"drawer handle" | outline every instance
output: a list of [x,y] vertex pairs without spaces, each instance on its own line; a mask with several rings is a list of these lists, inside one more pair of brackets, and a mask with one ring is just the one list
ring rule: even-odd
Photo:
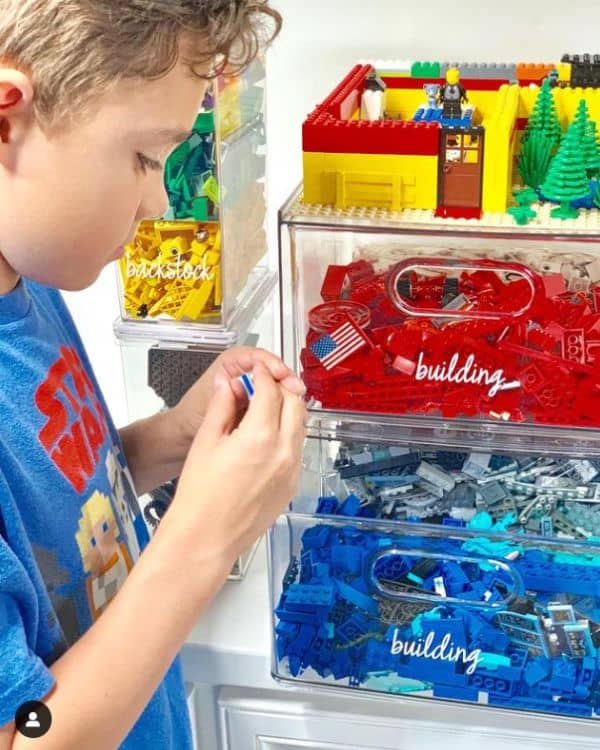
[[[385,598],[398,601],[425,602],[435,606],[443,603],[489,609],[506,609],[515,598],[522,596],[524,588],[521,576],[507,559],[502,560],[441,553],[425,553],[421,550],[391,547],[374,554],[369,566],[369,579],[374,589]],[[452,594],[452,590],[464,588],[462,594]],[[473,578],[475,571],[479,577]]]
[[[473,320],[481,319],[494,320],[520,318],[532,310],[537,302],[545,298],[544,286],[542,278],[525,265],[519,263],[494,261],[485,259],[467,260],[456,260],[449,258],[416,258],[412,257],[400,262],[391,269],[387,278],[387,291],[390,299],[397,309],[408,316],[462,320],[466,319]],[[477,309],[478,303],[484,301],[485,289],[475,290],[470,294],[459,292],[459,285],[463,272],[475,273],[479,271],[490,279],[490,273],[497,276],[501,284],[522,280],[526,283],[529,294],[524,303],[517,294],[512,295],[507,292],[502,309]],[[444,307],[412,305],[401,292],[402,287],[410,289],[410,273],[430,275],[442,275],[444,281],[449,278],[455,280],[454,295],[450,303]],[[476,282],[486,286],[485,278],[481,278]],[[504,281],[500,279],[501,274],[505,277]]]

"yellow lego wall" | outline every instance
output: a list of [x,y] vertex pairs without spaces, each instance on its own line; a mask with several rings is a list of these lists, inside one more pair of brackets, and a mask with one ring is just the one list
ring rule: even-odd
[[[420,89],[388,89],[386,93],[386,111],[389,117],[410,120],[420,107],[427,104],[427,97],[424,91]],[[474,124],[479,125],[486,118],[495,114],[498,91],[467,91],[469,103],[475,106]]]
[[406,208],[422,208],[435,209],[437,204],[438,156],[375,155],[314,153],[306,152],[304,156],[304,200],[308,203],[316,203],[345,208],[351,206],[376,206],[396,211]]
[[501,87],[496,96],[496,108],[494,113],[482,122],[485,129],[482,210],[488,212],[505,212],[509,205],[512,195],[515,150],[517,141],[516,121],[519,108],[519,87],[506,85]]
[[[557,107],[559,117],[564,130],[574,117],[581,99],[585,99],[589,108],[590,117],[600,125],[600,89],[564,88],[554,88],[554,97]],[[535,104],[540,89],[525,87],[520,89],[520,104],[518,118],[529,118]]]
[[[575,114],[579,102],[583,97],[587,101],[592,119],[600,123],[600,89],[555,88],[554,93],[560,117],[564,127]],[[386,93],[386,110],[389,117],[408,120],[412,118],[419,107],[427,103],[427,97],[421,89],[388,89]],[[497,115],[498,108],[504,106],[502,91],[507,85],[496,91],[467,90],[468,101],[475,106],[474,124],[481,124]],[[518,87],[515,83],[515,87],[519,92],[519,105],[517,117],[528,118],[534,106],[540,87]],[[559,69],[559,76],[564,73]]]

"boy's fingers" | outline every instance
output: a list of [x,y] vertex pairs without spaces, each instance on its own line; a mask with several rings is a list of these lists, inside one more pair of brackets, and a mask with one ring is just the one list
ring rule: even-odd
[[241,350],[238,358],[239,362],[245,370],[251,370],[254,365],[258,362],[262,362],[271,373],[274,379],[280,382],[293,392],[298,392],[301,396],[305,391],[302,382],[288,366],[276,355],[264,349],[250,349],[246,350]]
[[280,358],[270,352],[261,349],[256,352],[260,357],[260,361],[266,366],[276,380],[280,380],[290,374],[290,371]]
[[245,389],[237,376],[236,378],[231,381],[231,387],[238,402],[238,409],[240,406],[240,404],[247,402],[247,394]]
[[306,425],[308,413],[303,401],[296,395],[288,392],[284,392],[280,426],[281,438],[284,443],[288,442],[295,454],[301,454],[306,434]]
[[264,364],[259,362],[255,364],[253,372],[254,394],[250,401],[246,414],[240,425],[240,429],[247,430],[268,429],[274,434],[279,430],[281,412],[283,396],[282,388],[273,378],[270,372]]
[[306,392],[306,388],[302,381],[295,375],[291,374],[286,376],[285,378],[281,380],[281,385],[286,388],[290,392],[299,396],[304,396]]
[[238,404],[229,382],[225,377],[217,376],[213,395],[209,402],[202,424],[201,431],[203,435],[208,437],[216,442],[221,437],[230,433],[234,428],[238,418]]
[[269,352],[263,351],[261,354],[264,362],[272,374],[275,380],[279,381],[285,387],[289,390],[300,395],[304,395],[306,389],[300,378],[277,356]]

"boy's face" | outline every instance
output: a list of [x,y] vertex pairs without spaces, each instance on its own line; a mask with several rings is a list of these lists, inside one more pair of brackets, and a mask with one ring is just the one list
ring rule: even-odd
[[168,75],[156,81],[128,80],[120,82],[101,97],[91,116],[80,118],[78,124],[46,134],[39,128],[30,109],[21,110],[11,119],[10,108],[5,116],[10,128],[8,141],[0,144],[0,253],[15,272],[40,283],[67,290],[77,290],[90,286],[106,264],[122,255],[124,246],[133,238],[137,225],[143,218],[160,216],[168,206],[163,180],[164,161],[176,143],[184,139],[190,130],[206,89],[206,82],[193,76],[183,64],[178,64]]

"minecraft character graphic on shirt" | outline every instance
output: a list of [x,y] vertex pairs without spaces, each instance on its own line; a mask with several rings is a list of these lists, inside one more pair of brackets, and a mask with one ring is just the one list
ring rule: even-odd
[[120,451],[114,444],[107,454],[105,465],[115,509],[123,532],[127,539],[129,549],[134,563],[138,561],[141,550],[135,526],[135,521],[140,513],[139,503],[133,485],[133,481],[129,469],[120,461]]
[[127,547],[118,541],[119,531],[110,500],[106,495],[97,491],[82,505],[78,531],[75,535],[79,548],[84,569],[89,575],[86,580],[86,586],[92,619],[96,621],[110,602],[116,595],[133,566]]

